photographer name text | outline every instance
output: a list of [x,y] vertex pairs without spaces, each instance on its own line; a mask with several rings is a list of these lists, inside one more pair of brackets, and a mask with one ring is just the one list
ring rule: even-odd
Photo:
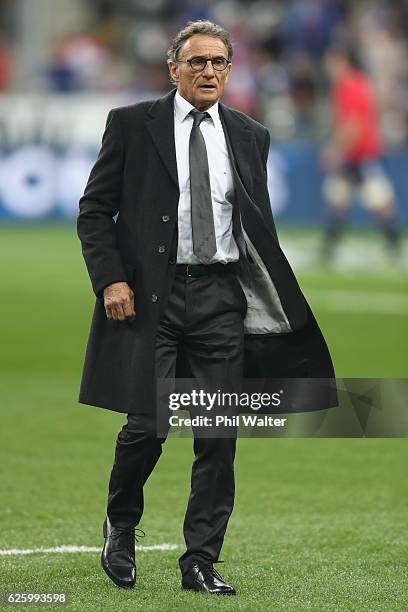
[[238,427],[242,425],[245,427],[285,427],[288,418],[278,418],[268,415],[237,415],[231,416],[219,415],[212,417],[200,415],[193,417],[183,417],[175,414],[169,417],[169,422],[171,426],[176,427],[234,427]]

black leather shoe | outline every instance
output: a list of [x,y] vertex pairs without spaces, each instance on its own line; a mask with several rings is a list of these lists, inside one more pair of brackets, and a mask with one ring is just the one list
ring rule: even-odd
[[235,589],[231,586],[225,583],[213,566],[212,563],[203,563],[195,563],[190,569],[187,574],[182,577],[182,588],[211,594],[224,595],[235,595],[236,593]]
[[[105,541],[101,556],[101,563],[105,572],[116,585],[123,588],[134,588],[136,581],[135,546],[135,528],[131,527],[126,529],[113,526],[110,522],[108,517],[106,517],[103,526],[103,533]],[[141,530],[137,530],[144,536],[144,534]]]

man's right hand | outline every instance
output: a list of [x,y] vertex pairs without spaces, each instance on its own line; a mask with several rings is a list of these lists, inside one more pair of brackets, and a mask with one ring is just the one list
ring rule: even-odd
[[106,315],[109,320],[117,320],[121,321],[128,320],[132,321],[135,317],[134,300],[134,294],[132,290],[126,282],[116,282],[106,287],[103,292],[105,309]]

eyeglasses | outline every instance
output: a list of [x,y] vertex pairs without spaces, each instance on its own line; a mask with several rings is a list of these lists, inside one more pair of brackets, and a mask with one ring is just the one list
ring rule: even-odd
[[230,63],[227,59],[221,56],[213,58],[208,58],[200,56],[196,56],[187,60],[176,60],[180,63],[188,63],[194,72],[199,72],[203,71],[206,67],[209,60],[216,71],[221,71],[225,70]]

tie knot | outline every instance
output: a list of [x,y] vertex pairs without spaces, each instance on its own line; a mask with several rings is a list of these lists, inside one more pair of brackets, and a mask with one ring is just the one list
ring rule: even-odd
[[208,112],[201,112],[196,109],[191,109],[190,113],[193,117],[194,122],[193,123],[193,127],[198,127],[205,118],[210,116]]

